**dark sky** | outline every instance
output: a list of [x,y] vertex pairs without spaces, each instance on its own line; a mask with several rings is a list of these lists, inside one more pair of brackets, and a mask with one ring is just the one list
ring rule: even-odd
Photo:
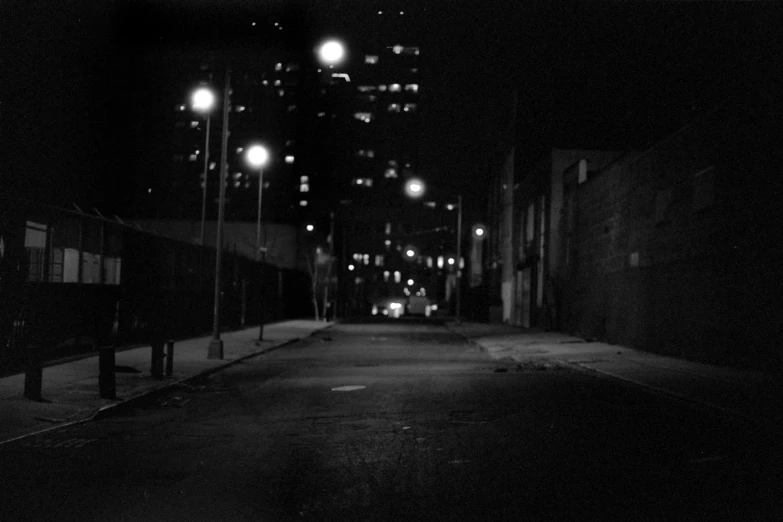
[[[739,90],[765,96],[778,90],[781,71],[781,8],[774,2],[599,2],[415,0],[428,8],[421,44],[426,74],[427,131],[424,140],[430,177],[453,189],[482,181],[488,160],[508,120],[512,91],[519,91],[518,122],[526,159],[536,158],[547,146],[642,146],[673,130],[700,112],[733,96]],[[198,0],[116,1],[5,0],[0,8],[3,74],[2,104],[3,190],[61,204],[72,201],[111,206],[111,187],[160,167],[154,137],[165,125],[166,101],[179,86],[173,83],[178,65],[210,49],[247,58],[269,43],[249,22],[284,17],[289,28],[284,45],[305,47],[322,33],[337,32],[358,45],[369,36],[356,6],[369,6],[373,1],[302,1]]]

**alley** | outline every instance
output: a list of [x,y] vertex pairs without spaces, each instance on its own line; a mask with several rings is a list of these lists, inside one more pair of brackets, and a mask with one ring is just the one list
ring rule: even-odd
[[283,348],[244,361],[229,368],[93,422],[26,438],[0,447],[0,520],[558,520],[767,519],[780,501],[779,451],[761,428],[582,369],[537,358],[529,361],[493,360],[484,350],[435,321],[344,323]]

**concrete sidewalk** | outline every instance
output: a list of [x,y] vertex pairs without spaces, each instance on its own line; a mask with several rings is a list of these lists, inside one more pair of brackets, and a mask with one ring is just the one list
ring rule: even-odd
[[99,395],[98,379],[99,369],[97,355],[43,368],[43,403],[23,398],[24,374],[0,378],[0,444],[35,433],[91,419],[101,412],[201,374],[211,372],[243,359],[298,340],[333,324],[308,320],[296,320],[265,325],[263,345],[257,347],[258,326],[223,334],[224,360],[207,359],[207,350],[211,335],[175,342],[172,375],[157,379],[150,376],[151,350],[149,346],[116,352],[116,366],[126,371],[116,373],[117,400],[102,399]]
[[546,361],[573,365],[637,384],[662,393],[758,422],[783,422],[783,405],[781,401],[783,389],[783,376],[718,366],[658,355],[626,347],[595,342],[586,342],[580,338],[553,332],[530,333],[515,327],[474,323],[448,323],[449,328],[478,344],[494,359],[508,363],[540,363]]

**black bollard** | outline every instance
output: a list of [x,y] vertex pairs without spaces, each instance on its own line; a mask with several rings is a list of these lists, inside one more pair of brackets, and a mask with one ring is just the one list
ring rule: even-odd
[[174,340],[170,339],[167,343],[166,358],[166,375],[170,377],[173,373],[173,368],[174,346]]
[[150,373],[153,378],[163,378],[163,368],[164,346],[163,341],[154,341],[151,345],[151,360]]
[[41,402],[42,398],[41,394],[42,390],[42,376],[43,360],[41,350],[39,346],[31,345],[27,347],[27,355],[24,386],[24,397],[28,399]]
[[99,393],[101,398],[112,399],[116,399],[116,377],[115,354],[115,350],[114,346],[101,346],[99,350]]

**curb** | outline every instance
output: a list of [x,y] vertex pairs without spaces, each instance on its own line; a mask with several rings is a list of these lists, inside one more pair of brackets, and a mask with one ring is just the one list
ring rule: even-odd
[[[120,401],[102,406],[90,413],[88,417],[73,421],[67,422],[14,437],[10,439],[0,441],[0,446],[21,440],[30,437],[86,423],[104,418],[125,408],[131,407],[141,401],[157,394],[161,394],[189,381],[218,372],[243,361],[301,341],[302,337],[296,337],[284,341],[276,345],[264,348],[214,367],[175,381],[163,383],[159,386],[129,397]],[[329,327],[325,327],[314,331],[309,335],[313,335]]]

